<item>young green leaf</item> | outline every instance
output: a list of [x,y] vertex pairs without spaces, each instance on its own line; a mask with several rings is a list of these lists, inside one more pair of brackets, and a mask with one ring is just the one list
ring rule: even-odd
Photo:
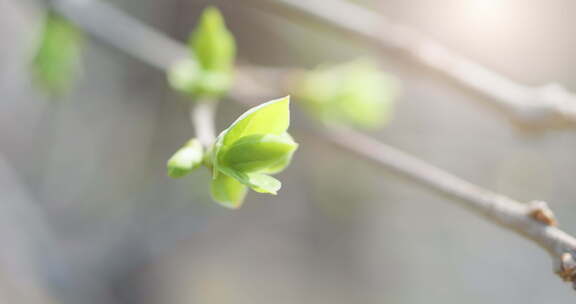
[[295,148],[291,153],[287,154],[284,158],[280,159],[274,164],[263,170],[262,169],[262,173],[270,174],[274,174],[282,172],[290,163],[292,159],[293,154],[295,150]]
[[65,19],[54,13],[48,13],[45,19],[43,27],[43,31],[40,38],[40,43],[32,63],[32,69],[38,84],[50,94],[55,95],[62,95],[69,89],[73,81],[80,56],[81,50],[82,36],[79,30]]
[[276,165],[286,159],[298,147],[289,136],[281,136],[270,134],[255,134],[243,137],[235,142],[221,154],[221,161],[224,166],[230,167],[236,170],[244,172],[256,172]]
[[242,114],[228,129],[224,131],[223,140],[223,144],[227,145],[235,141],[244,136],[256,134],[267,134],[280,135],[286,132],[289,126],[290,115],[289,106],[290,99],[287,95],[286,97],[270,101],[255,107]]
[[248,182],[253,190],[260,193],[266,193],[276,195],[278,190],[280,190],[281,186],[281,182],[274,178],[268,175],[260,173],[248,173]]
[[221,173],[216,175],[214,179],[212,180],[211,189],[212,196],[215,201],[226,207],[235,209],[241,206],[245,197],[247,190],[246,186],[242,184],[235,179],[227,175]]
[[201,165],[203,160],[203,149],[201,143],[196,139],[192,139],[181,148],[169,159],[167,163],[168,175],[174,178],[179,178],[184,176],[188,174]]
[[326,123],[349,125],[362,128],[374,128],[382,126],[388,121],[392,111],[393,102],[398,92],[398,84],[394,78],[380,71],[375,63],[365,60],[359,60],[337,66],[327,67],[320,67],[315,70],[304,73],[296,82],[296,94],[310,113]]

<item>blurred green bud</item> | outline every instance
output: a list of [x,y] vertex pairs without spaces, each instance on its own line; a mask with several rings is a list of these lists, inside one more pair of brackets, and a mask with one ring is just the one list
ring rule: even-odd
[[232,70],[235,56],[235,42],[233,36],[226,27],[224,20],[219,10],[213,7],[209,7],[203,12],[196,30],[192,34],[189,41],[189,45],[196,57],[201,67],[204,71],[215,72],[228,73]]
[[390,119],[394,101],[398,94],[399,88],[397,80],[392,76],[382,72],[375,63],[368,60],[356,60],[351,62],[335,66],[322,66],[308,72],[302,73],[294,82],[296,95],[308,112],[328,124],[337,124],[369,129],[383,126]]
[[188,174],[201,165],[203,161],[203,149],[201,143],[196,139],[192,139],[182,147],[168,160],[167,165],[167,172],[168,176],[175,178],[179,178],[184,176]]
[[282,171],[289,163],[295,150],[299,147],[287,133],[290,118],[289,109],[289,96],[262,104],[249,110],[243,114],[228,128],[218,136],[213,151],[213,175],[212,196],[218,202],[229,207],[241,207],[245,192],[239,190],[248,187],[258,192],[276,194],[282,185],[279,181],[268,175]]
[[172,88],[178,91],[187,95],[193,95],[196,90],[196,85],[198,81],[199,77],[199,72],[198,65],[192,58],[188,58],[177,62],[171,66],[167,73],[169,83]]
[[188,45],[192,54],[192,58],[186,59],[176,63],[168,72],[168,79],[171,86],[176,90],[187,95],[198,98],[216,99],[227,93],[231,85],[236,48],[234,38],[227,28],[219,10],[213,7],[208,7],[204,11],[196,28],[192,33],[189,39]]
[[37,50],[32,63],[32,70],[38,84],[51,95],[61,95],[67,92],[70,88],[75,77],[77,67],[79,63],[82,43],[83,39],[81,32],[74,26],[64,18],[52,12],[48,12],[45,18]]

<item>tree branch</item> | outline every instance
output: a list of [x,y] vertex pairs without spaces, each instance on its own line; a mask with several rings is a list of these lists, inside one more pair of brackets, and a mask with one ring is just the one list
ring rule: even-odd
[[576,126],[576,95],[556,83],[538,87],[533,87],[520,84],[481,65],[476,63],[422,34],[410,28],[389,21],[379,14],[348,1],[336,0],[250,0],[266,6],[278,15],[290,17],[296,15],[310,21],[328,26],[332,29],[369,41],[378,48],[388,51],[396,51],[406,56],[416,63],[421,65],[452,80],[459,85],[485,96],[485,100],[501,110],[511,118],[523,124],[540,127]]
[[328,140],[340,148],[353,153],[375,164],[408,177],[433,190],[455,199],[454,202],[484,217],[488,220],[504,228],[514,231],[537,244],[550,254],[554,262],[555,271],[566,281],[576,283],[576,267],[574,260],[576,253],[576,238],[555,227],[556,221],[553,214],[546,203],[537,201],[526,204],[487,190],[461,179],[423,161],[365,135],[351,130],[338,128],[329,128],[325,135]]
[[[456,199],[461,205],[502,227],[511,230],[536,243],[550,254],[554,262],[556,272],[566,281],[576,283],[576,239],[570,235],[555,227],[555,218],[544,202],[535,202],[524,204],[469,183],[422,161],[364,135],[347,129],[328,129],[325,134],[327,139],[339,147],[381,166],[395,171],[409,177],[427,187]],[[102,3],[85,0],[80,6],[75,0],[52,0],[57,2],[59,11],[99,38],[154,66],[164,69],[168,68],[174,61],[180,59],[186,48],[131,18]],[[212,113],[210,108],[205,108],[210,103],[199,103],[193,113],[196,131],[207,140],[214,135],[209,126],[211,124],[196,116],[211,117]],[[510,88],[523,88],[488,71],[489,78],[496,83],[492,84],[485,79],[476,85],[487,90],[493,85],[509,88],[494,91],[494,96],[506,97]],[[342,21],[351,26],[359,22],[360,29],[369,30],[361,26],[362,22],[355,19],[348,19],[356,12],[347,11]],[[369,36],[375,35],[371,26],[369,31],[365,34]],[[294,1],[281,0],[285,3],[299,4]],[[366,22],[370,23],[371,17],[363,16]],[[124,25],[123,29],[117,29],[118,25]],[[131,39],[123,39],[124,36],[131,36]],[[324,8],[316,13],[323,13]],[[132,31],[138,34],[132,36]]]
[[59,13],[73,22],[85,31],[113,46],[157,68],[164,70],[170,67],[176,62],[190,56],[188,49],[183,45],[151,27],[144,24],[104,2],[88,0],[48,0],[48,4]]

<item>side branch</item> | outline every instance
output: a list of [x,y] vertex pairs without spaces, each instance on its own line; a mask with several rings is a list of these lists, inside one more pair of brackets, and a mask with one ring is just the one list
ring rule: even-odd
[[566,281],[571,281],[576,289],[576,238],[557,228],[555,219],[551,211],[544,202],[521,203],[512,199],[485,189],[461,179],[423,161],[385,144],[377,141],[363,134],[347,129],[331,128],[324,135],[331,142],[342,149],[353,153],[380,166],[410,178],[431,189],[453,198],[460,205],[474,212],[483,216],[488,220],[504,228],[514,231],[537,244],[550,254],[554,262],[555,271]]
[[313,22],[329,26],[330,28],[369,41],[379,49],[398,51],[415,62],[454,81],[455,83],[487,97],[486,101],[503,111],[514,120],[527,125],[542,127],[554,127],[566,125],[576,127],[576,95],[559,85],[551,84],[540,87],[533,87],[520,84],[483,66],[472,61],[413,29],[388,21],[383,16],[348,1],[336,0],[251,0],[272,9],[276,14],[303,17]]

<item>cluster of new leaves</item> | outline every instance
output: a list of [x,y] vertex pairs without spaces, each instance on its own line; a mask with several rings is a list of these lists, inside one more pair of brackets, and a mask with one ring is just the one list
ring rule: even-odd
[[[275,194],[281,188],[281,183],[269,175],[282,171],[289,163],[297,145],[287,132],[289,124],[289,99],[288,97],[268,102],[251,109],[238,118],[233,124],[219,135],[212,147],[202,147],[198,141],[192,140],[182,147],[168,162],[168,174],[173,177],[182,177],[202,164],[212,169],[213,179],[211,189],[214,200],[227,207],[234,208],[240,207],[249,187],[257,192]],[[295,82],[295,90],[302,105],[314,115],[327,123],[336,123],[369,128],[380,126],[386,122],[396,93],[397,85],[392,77],[380,71],[373,62],[361,60],[332,67],[323,67],[301,74]],[[234,40],[226,28],[221,15],[215,8],[209,8],[203,14],[197,29],[192,34],[189,45],[192,53],[196,54],[197,62],[192,57],[175,65],[169,72],[169,81],[174,88],[193,97],[210,99],[221,96],[229,89],[235,50]]]
[[363,128],[375,128],[380,127],[387,123],[391,114],[394,101],[398,92],[398,84],[394,77],[381,71],[375,63],[369,60],[362,59],[334,66],[321,66],[313,70],[301,73],[295,80],[293,89],[297,98],[309,113],[327,124],[337,124]]
[[215,200],[229,207],[239,207],[245,195],[247,186],[257,192],[275,194],[281,188],[281,183],[269,175],[283,171],[290,162],[297,145],[287,131],[289,124],[289,96],[281,99],[271,101],[251,109],[238,118],[232,125],[218,136],[213,153],[213,169],[214,179],[212,183],[212,194]]
[[168,72],[168,78],[170,83],[173,88],[187,95],[197,98],[217,98],[226,93],[230,86],[232,78],[234,61],[236,50],[234,38],[226,27],[222,16],[219,11],[215,8],[210,7],[205,10],[201,17],[198,25],[189,38],[188,45],[192,55],[188,58],[176,63]]
[[45,18],[39,42],[40,42],[33,61],[32,67],[37,83],[51,95],[61,95],[69,89],[75,76],[76,68],[79,62],[83,38],[81,32],[67,20],[53,12],[48,12]]
[[[213,178],[211,187],[213,199],[223,205],[232,208],[237,208],[241,206],[249,187],[257,192],[275,194],[280,188],[282,183],[269,175],[282,171],[289,163],[297,145],[287,132],[289,124],[289,96],[262,104],[249,110],[242,115],[228,128],[219,135],[211,147],[203,147],[196,139],[192,139],[173,155],[167,163],[168,175],[175,178],[184,176],[203,164],[211,169]],[[216,8],[208,8],[204,12],[197,28],[191,36],[189,46],[197,61],[192,57],[175,65],[168,73],[169,82],[176,89],[198,99],[213,99],[226,93],[230,86],[235,50],[234,39],[227,29],[221,15]]]
[[230,208],[237,208],[241,206],[245,197],[248,187],[257,192],[275,194],[281,187],[281,182],[270,176],[283,170],[289,164],[293,154],[298,146],[287,132],[290,118],[289,111],[289,96],[262,104],[247,111],[218,136],[213,146],[206,149],[204,156],[202,146],[194,139],[190,141],[174,154],[168,162],[168,174],[172,177],[180,177],[184,176],[203,164],[212,169],[213,178],[211,187],[213,199],[223,205]]

